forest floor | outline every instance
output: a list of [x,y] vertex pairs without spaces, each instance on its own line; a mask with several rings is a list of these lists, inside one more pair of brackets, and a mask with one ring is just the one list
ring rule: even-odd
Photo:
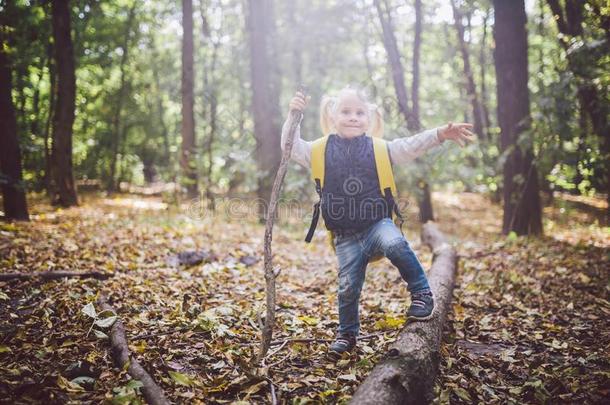
[[[104,281],[74,278],[45,282],[35,280],[0,282],[0,403],[141,403],[139,384],[113,365],[103,327],[94,325],[91,307],[99,293],[105,295],[125,324],[132,352],[175,403],[271,403],[271,384],[280,403],[294,404],[346,402],[402,328],[409,297],[396,269],[386,260],[370,265],[361,301],[362,335],[375,335],[359,342],[357,351],[338,360],[328,357],[326,339],[332,339],[336,325],[336,260],[321,230],[309,245],[302,242],[307,225],[304,220],[283,221],[274,228],[275,263],[282,269],[277,281],[278,320],[274,339],[313,339],[274,345],[260,369],[253,369],[250,361],[258,350],[260,316],[264,301],[262,242],[264,229],[251,218],[242,217],[225,204],[216,215],[203,215],[194,207],[179,209],[153,197],[122,195],[113,198],[86,195],[79,207],[63,210],[34,202],[31,223],[0,224],[0,273],[61,270],[113,272],[114,276]],[[457,248],[460,260],[451,312],[446,323],[439,376],[435,387],[436,403],[603,403],[610,395],[610,305],[609,300],[610,228],[599,226],[595,216],[604,209],[602,201],[561,197],[545,209],[545,236],[541,238],[506,237],[499,235],[502,209],[476,193],[435,193],[434,198],[438,222]],[[432,255],[420,245],[415,215],[409,213],[404,232],[427,269]],[[192,250],[205,251],[204,263],[188,267],[179,264],[175,254]],[[268,380],[258,377],[267,370]]]

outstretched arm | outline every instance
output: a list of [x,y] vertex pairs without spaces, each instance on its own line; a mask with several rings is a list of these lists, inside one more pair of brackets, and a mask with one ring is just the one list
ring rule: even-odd
[[[291,158],[299,164],[307,168],[310,168],[311,154],[311,143],[300,138],[300,123],[297,127],[294,141],[291,153]],[[297,92],[291,101],[289,111],[296,110],[303,111],[310,97],[305,98],[302,93]],[[288,134],[291,122],[291,114],[289,114],[282,127],[281,142],[281,149],[283,150],[289,134]]]
[[427,130],[412,136],[399,138],[388,142],[388,147],[391,160],[393,164],[405,164],[412,161],[423,154],[429,149],[442,143],[438,136],[437,128]]
[[448,125],[424,131],[413,136],[400,138],[388,142],[388,147],[391,159],[394,164],[405,164],[419,157],[429,149],[438,145],[447,140],[452,140],[462,146],[469,142],[475,141],[474,134],[468,130],[472,128],[472,124],[464,123],[449,123]]

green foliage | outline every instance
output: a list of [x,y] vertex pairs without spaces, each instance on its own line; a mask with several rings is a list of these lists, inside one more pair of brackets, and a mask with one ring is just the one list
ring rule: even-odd
[[[72,28],[77,71],[76,121],[74,125],[73,160],[77,179],[99,179],[108,184],[114,153],[114,139],[118,139],[116,180],[139,184],[152,180],[178,183],[181,121],[181,10],[179,2],[142,2],[138,0],[80,0],[72,2]],[[409,135],[402,116],[398,113],[391,73],[380,37],[376,12],[370,1],[351,3],[339,1],[275,2],[274,46],[281,83],[281,117],[268,117],[280,123],[285,117],[288,100],[300,82],[306,85],[313,99],[302,124],[302,138],[311,141],[320,135],[317,105],[322,95],[351,83],[367,88],[373,101],[385,106],[386,139]],[[602,24],[608,8],[585,6],[584,41],[572,40],[566,53],[559,43],[556,24],[545,2],[535,2],[528,7],[531,131],[522,139],[533,145],[538,169],[547,189],[561,189],[590,193],[600,190],[604,162],[598,140],[589,123],[582,125],[577,107],[577,85],[580,79],[571,74],[568,54],[607,100],[610,81],[608,44]],[[247,3],[234,0],[199,0],[194,4],[196,148],[195,162],[202,188],[208,188],[215,194],[248,194],[255,191],[262,173],[257,173],[256,146],[250,109],[249,37],[246,25]],[[3,11],[2,29],[9,39],[7,44],[13,68],[13,95],[23,153],[24,178],[31,189],[44,188],[45,146],[50,149],[50,121],[52,42],[49,2],[22,1],[8,2]],[[424,176],[434,184],[447,184],[457,189],[496,193],[501,187],[502,156],[499,151],[499,129],[495,118],[496,104],[491,1],[470,0],[461,2],[472,69],[479,96],[489,112],[489,135],[480,137],[478,144],[461,149],[449,144],[431,154],[423,163],[398,170],[398,183],[405,192],[416,190],[414,179]],[[449,5],[439,0],[425,2],[420,64],[420,116],[424,129],[453,121],[471,121],[470,105],[464,90],[463,65]],[[412,77],[413,6],[391,1],[395,30],[409,91]],[[304,199],[312,193],[306,170],[292,165],[284,188],[288,197]],[[125,49],[128,54],[121,69]]]

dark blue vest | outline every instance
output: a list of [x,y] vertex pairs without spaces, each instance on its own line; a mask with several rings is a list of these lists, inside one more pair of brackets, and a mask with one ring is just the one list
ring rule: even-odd
[[391,217],[388,201],[381,195],[376,166],[372,139],[364,134],[354,138],[346,139],[333,134],[329,136],[325,153],[325,176],[321,202],[321,212],[327,228],[332,231],[343,231],[348,230],[361,231],[366,229],[383,218]]

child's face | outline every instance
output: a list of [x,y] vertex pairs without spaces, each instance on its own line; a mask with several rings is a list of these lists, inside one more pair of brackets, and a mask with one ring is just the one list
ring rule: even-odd
[[336,109],[332,116],[333,123],[339,136],[346,138],[352,138],[361,135],[367,131],[369,127],[369,113],[366,105],[356,94],[346,94],[340,98]]

